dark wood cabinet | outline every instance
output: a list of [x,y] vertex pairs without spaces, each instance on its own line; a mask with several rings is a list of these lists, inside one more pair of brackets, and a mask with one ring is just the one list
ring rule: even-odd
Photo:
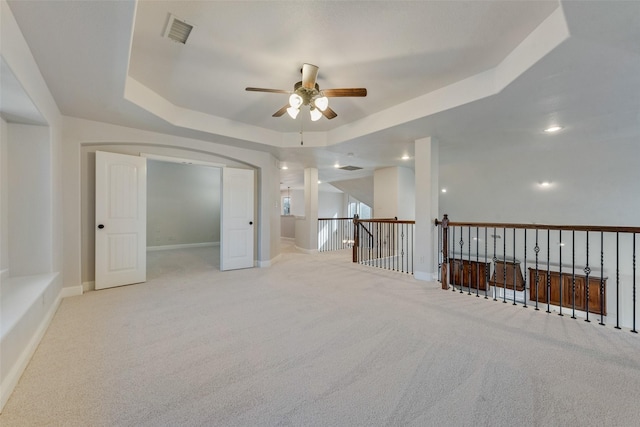
[[454,259],[456,258],[449,258],[449,270],[450,284],[458,286],[470,287],[471,289],[488,290],[487,280],[490,267],[490,263],[486,263],[481,261]]
[[[560,273],[555,271],[549,271],[549,304],[572,308],[574,303],[574,296],[572,287],[573,279],[571,272],[564,272],[562,276],[562,283],[560,283]],[[603,315],[606,315],[606,277],[603,281],[603,293],[601,297],[600,288],[600,276],[590,276],[588,288],[589,312],[599,314],[601,314],[601,307],[603,307]],[[536,270],[533,268],[529,268],[530,278],[530,300],[535,301],[546,304],[547,300],[547,270],[537,270],[538,283],[536,287]],[[575,309],[583,311],[587,311],[587,295],[586,276],[575,274]],[[560,291],[562,288],[562,296]]]
[[513,290],[515,288],[516,291],[524,291],[524,279],[521,270],[519,261],[514,261],[496,260],[494,264],[494,271],[491,279],[489,283],[492,286]]

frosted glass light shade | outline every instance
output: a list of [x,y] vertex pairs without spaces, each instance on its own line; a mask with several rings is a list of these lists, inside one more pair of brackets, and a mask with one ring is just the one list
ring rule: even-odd
[[295,107],[292,106],[292,107],[287,108],[287,112],[290,116],[291,118],[295,119],[297,116],[299,112],[299,109]]
[[322,115],[321,111],[316,108],[314,108],[310,110],[311,121],[315,121],[319,120],[322,116]]
[[327,109],[329,101],[327,97],[324,96],[317,98],[314,100],[314,104],[320,111],[324,111]]
[[302,105],[303,101],[303,100],[298,94],[294,93],[289,97],[289,102],[290,106],[297,109],[298,108]]

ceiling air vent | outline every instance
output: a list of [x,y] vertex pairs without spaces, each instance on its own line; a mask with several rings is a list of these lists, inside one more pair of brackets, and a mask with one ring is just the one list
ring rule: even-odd
[[362,169],[361,167],[353,166],[344,166],[339,168],[339,169],[349,171],[353,171]]
[[185,44],[193,28],[193,26],[178,18],[171,14],[170,13],[168,23],[165,32],[164,36],[176,42],[180,43]]

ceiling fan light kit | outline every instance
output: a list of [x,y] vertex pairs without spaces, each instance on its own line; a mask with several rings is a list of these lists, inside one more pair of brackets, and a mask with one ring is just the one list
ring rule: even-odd
[[[299,110],[302,105],[310,105],[310,115],[312,121],[318,121],[322,116],[322,112],[328,108],[328,98],[320,94],[316,94],[313,98],[313,92],[317,92],[316,88],[312,91],[308,92],[305,90],[301,91],[304,97],[294,92],[289,98],[289,103],[290,107],[286,109],[290,116],[294,119],[297,117]],[[300,88],[296,89],[300,91]]]
[[318,109],[314,107],[311,107],[310,112],[310,116],[312,121],[316,121],[320,119],[322,116],[322,112]]
[[316,108],[317,108],[321,111],[325,111],[328,107],[329,99],[325,96],[321,96],[317,98],[313,100],[313,102]]
[[291,106],[292,107],[287,108],[287,112],[292,119],[295,119],[300,111],[299,108]]
[[295,93],[293,93],[289,98],[289,103],[291,107],[298,109],[303,104],[303,100],[301,96]]
[[337,115],[329,106],[329,97],[363,97],[367,95],[367,88],[351,88],[320,90],[319,86],[316,81],[318,73],[318,67],[314,65],[305,63],[302,67],[302,80],[295,84],[293,91],[289,91],[278,89],[270,89],[247,87],[246,91],[253,91],[273,93],[283,93],[290,94],[289,99],[289,103],[273,114],[273,117],[281,117],[286,111],[294,120],[297,116],[301,107],[309,105],[310,109],[310,116],[312,121],[318,121],[323,115],[328,119],[334,119]]

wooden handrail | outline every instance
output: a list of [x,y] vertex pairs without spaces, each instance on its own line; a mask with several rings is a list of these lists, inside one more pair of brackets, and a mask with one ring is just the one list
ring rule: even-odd
[[415,224],[415,220],[406,220],[386,219],[371,219],[365,220],[359,219],[358,222],[373,222],[388,223],[409,224]]
[[415,224],[416,222],[411,220],[407,220],[387,219],[361,219],[357,221],[360,222],[381,222],[395,224]]
[[[640,227],[620,226],[605,226],[583,225],[562,225],[540,224],[505,223],[466,222],[458,222],[448,221],[448,227],[456,226],[494,228],[527,229],[558,230],[592,231],[599,232],[617,232],[640,233]],[[443,223],[436,218],[435,225],[437,226]]]
[[355,218],[351,217],[345,217],[341,218],[318,218],[318,220],[352,220]]

